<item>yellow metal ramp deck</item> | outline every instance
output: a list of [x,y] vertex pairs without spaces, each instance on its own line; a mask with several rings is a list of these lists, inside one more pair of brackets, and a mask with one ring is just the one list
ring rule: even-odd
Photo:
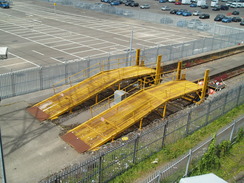
[[127,67],[106,71],[101,72],[63,91],[52,96],[28,109],[29,113],[31,114],[41,121],[48,119],[54,119],[78,105],[84,102],[93,97],[97,94],[108,88],[113,85],[123,80],[153,74],[155,74],[155,70],[150,68],[138,66],[130,66],[132,67]]
[[184,80],[177,81],[173,81],[158,85],[154,87],[144,90],[142,90],[127,98],[105,111],[73,129],[68,132],[61,138],[75,148],[79,153],[84,152],[95,148],[103,144],[112,139],[123,131],[137,122],[154,110],[168,101],[174,99],[179,98],[182,96],[202,89],[202,87],[197,84]]

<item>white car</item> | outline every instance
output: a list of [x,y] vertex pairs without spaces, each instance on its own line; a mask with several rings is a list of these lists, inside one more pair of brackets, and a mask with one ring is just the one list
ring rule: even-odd
[[149,9],[150,7],[150,5],[148,4],[144,4],[139,7],[142,9]]
[[198,16],[202,13],[200,11],[196,10],[191,14],[194,16]]
[[163,11],[170,11],[172,9],[168,6],[164,6],[160,9]]

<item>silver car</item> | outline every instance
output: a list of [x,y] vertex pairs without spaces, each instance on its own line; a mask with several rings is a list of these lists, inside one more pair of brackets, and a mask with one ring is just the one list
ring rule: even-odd
[[163,11],[170,11],[172,9],[168,6],[164,6],[160,9]]
[[142,9],[149,9],[150,7],[150,5],[148,4],[144,4],[139,7]]

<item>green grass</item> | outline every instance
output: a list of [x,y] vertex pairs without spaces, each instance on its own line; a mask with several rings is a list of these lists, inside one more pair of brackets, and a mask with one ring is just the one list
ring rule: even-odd
[[220,159],[220,165],[221,163],[220,169],[216,170],[215,170],[210,171],[220,177],[229,182],[235,182],[235,177],[242,172],[242,176],[243,175],[244,169],[244,140],[242,137],[242,140],[240,142],[233,145],[230,150],[230,154]]
[[[237,118],[244,114],[244,105],[242,105],[235,108],[221,117],[210,124],[202,128],[191,135],[183,139],[181,139],[175,143],[167,146],[157,153],[156,153],[144,161],[141,162],[134,166],[130,169],[110,182],[115,183],[129,183],[133,182],[137,180],[143,176],[150,175],[150,173],[154,172],[157,168],[182,155],[202,141],[206,139],[210,136],[212,136],[221,128],[225,126]],[[156,159],[158,159],[158,164],[151,164],[153,163],[150,163]]]

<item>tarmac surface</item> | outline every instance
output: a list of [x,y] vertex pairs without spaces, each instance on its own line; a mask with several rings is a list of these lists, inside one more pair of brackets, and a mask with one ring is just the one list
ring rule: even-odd
[[[52,90],[46,90],[2,100],[0,104],[0,124],[2,131],[2,136],[5,160],[6,173],[8,182],[15,183],[30,183],[37,182],[51,174],[62,169],[67,166],[84,161],[90,156],[88,153],[84,154],[79,154],[59,137],[59,135],[62,130],[60,126],[47,121],[41,123],[30,115],[25,109],[33,104],[46,98],[52,94]],[[232,56],[220,59],[216,62],[212,62],[203,65],[196,69],[192,68],[187,70],[187,79],[197,79],[202,77],[205,69],[210,69],[210,74],[218,71],[224,67],[234,67],[235,64],[239,63],[243,64],[243,59],[244,53]],[[77,123],[81,123],[85,121],[89,118],[89,111],[86,111],[61,123],[67,125]],[[244,75],[240,75],[238,81],[243,83]]]

